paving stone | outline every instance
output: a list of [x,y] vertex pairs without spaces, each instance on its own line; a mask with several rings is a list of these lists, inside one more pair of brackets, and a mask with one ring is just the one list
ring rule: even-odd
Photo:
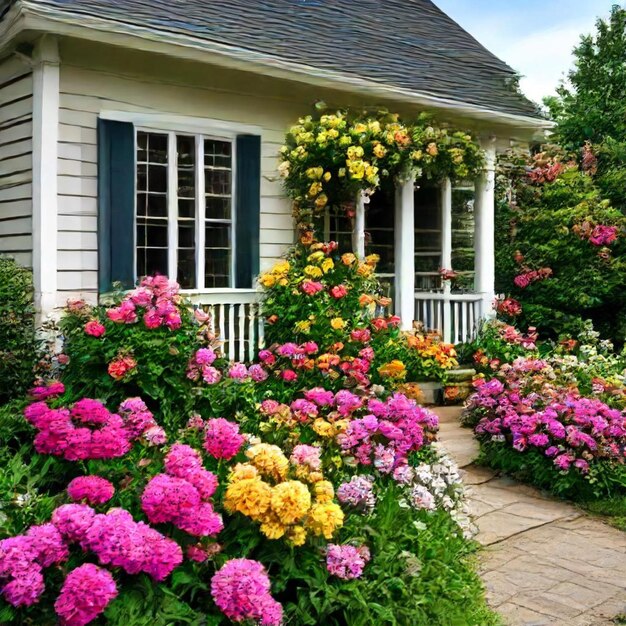
[[478,448],[469,431],[458,426],[459,409],[455,407],[435,410],[442,417],[441,442],[465,469],[463,476],[468,488],[468,502],[479,530],[477,538],[485,547],[480,556],[480,572],[485,584],[488,601],[510,626],[541,626],[551,624],[567,626],[599,626],[613,624],[615,616],[626,613],[626,534],[586,515],[579,509],[526,485],[522,485],[507,477],[497,476],[490,470],[467,464]]

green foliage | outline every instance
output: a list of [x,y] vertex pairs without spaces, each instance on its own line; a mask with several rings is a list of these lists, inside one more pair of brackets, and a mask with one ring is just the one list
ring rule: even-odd
[[35,337],[32,275],[30,271],[18,265],[13,259],[0,256],[0,403],[21,396],[33,381],[33,370],[37,357],[37,347]]
[[[602,334],[623,341],[626,336],[626,237],[626,220],[622,213],[603,200],[592,178],[575,167],[562,166],[563,170],[553,181],[535,185],[526,175],[528,159],[513,153],[500,162],[499,197],[496,216],[498,237],[496,251],[496,291],[510,294],[522,304],[521,326],[536,326],[542,334],[555,338],[562,334],[576,334],[582,329],[584,320],[591,319]],[[618,228],[618,240],[609,246],[594,246],[584,235],[584,228],[592,228],[597,225],[610,225]],[[527,270],[536,270],[547,268],[552,271],[549,277],[521,288],[514,284],[515,277]]]
[[626,10],[615,4],[608,19],[596,21],[596,33],[583,36],[578,46],[574,49],[575,65],[568,75],[568,83],[562,83],[557,90],[557,96],[548,98],[545,102],[556,122],[555,137],[567,150],[577,151],[589,141],[598,159],[594,166],[596,182],[603,195],[622,211],[626,211],[626,170],[624,166],[626,154]]

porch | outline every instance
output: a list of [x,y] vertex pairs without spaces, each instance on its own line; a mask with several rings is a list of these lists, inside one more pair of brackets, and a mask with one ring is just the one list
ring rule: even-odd
[[[357,199],[354,217],[344,213],[327,214],[322,225],[325,239],[338,241],[343,249],[351,249],[359,256],[376,253],[380,256],[379,275],[385,291],[393,300],[395,313],[401,317],[403,328],[409,329],[418,324],[426,330],[439,332],[446,342],[459,343],[472,340],[481,319],[490,314],[494,297],[494,228],[495,138],[483,142],[486,158],[484,171],[477,180],[453,185],[449,179],[436,186],[409,178],[393,189],[382,189],[371,197],[361,196]],[[256,350],[264,345],[263,322],[260,314],[257,290],[226,289],[207,293],[190,293],[192,301],[212,315],[212,330],[224,343],[224,352],[232,359],[250,358]],[[453,269],[456,275],[442,275],[441,270]]]

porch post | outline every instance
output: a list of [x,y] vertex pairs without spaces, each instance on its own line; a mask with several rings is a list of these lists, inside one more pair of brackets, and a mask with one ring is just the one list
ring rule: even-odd
[[475,292],[481,296],[481,317],[489,316],[492,310],[492,305],[495,295],[495,243],[494,239],[495,225],[495,174],[496,152],[496,137],[491,137],[481,142],[485,155],[485,168],[476,181],[475,207]]
[[366,195],[362,191],[357,197],[356,202],[355,217],[352,246],[354,254],[361,259],[365,256],[365,205],[367,201]]
[[[441,233],[442,251],[441,268],[452,270],[452,187],[450,179],[448,178],[443,181],[441,188]],[[451,285],[449,280],[443,281],[443,291],[444,295],[443,304],[443,318],[441,322],[442,337],[445,342],[450,342],[452,338],[451,302],[450,298]]]
[[401,327],[406,330],[411,329],[415,316],[415,251],[414,202],[415,174],[411,173],[407,179],[396,184],[395,205],[395,273],[396,277],[395,288],[395,312],[402,320]]
[[33,82],[33,187],[32,191],[33,213],[33,274],[35,293],[35,305],[39,320],[43,318],[57,306],[57,241],[58,235],[57,220],[57,172],[59,105],[59,57],[57,39],[45,34],[37,43],[34,55]]

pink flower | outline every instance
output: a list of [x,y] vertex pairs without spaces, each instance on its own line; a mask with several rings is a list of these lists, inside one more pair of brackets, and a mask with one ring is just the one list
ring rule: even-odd
[[290,457],[290,462],[295,465],[304,465],[315,471],[319,470],[321,467],[321,450],[320,448],[304,444],[297,444],[294,448]]
[[335,299],[340,299],[346,296],[348,292],[348,290],[346,286],[342,284],[335,286],[330,289],[330,295]]
[[129,300],[124,300],[118,307],[112,308],[107,311],[107,317],[112,321],[118,323],[123,323],[128,324],[135,323],[137,319],[135,304]]
[[254,364],[250,366],[248,371],[251,378],[254,382],[262,382],[266,380],[269,375],[267,371],[259,364]]
[[246,367],[243,363],[234,363],[230,368],[228,372],[228,376],[232,379],[237,381],[241,381],[245,380],[248,376],[248,371]]
[[113,497],[115,490],[113,484],[107,480],[99,476],[90,475],[78,477],[72,480],[69,484],[67,490],[70,499],[76,502],[81,501],[94,505],[102,504],[109,501]]
[[210,384],[215,384],[219,382],[222,377],[221,372],[212,366],[204,366],[202,369],[202,377],[205,383]]
[[199,308],[195,308],[197,309],[194,309],[194,316],[197,322],[201,325],[202,325],[206,324],[209,320],[211,316],[203,310]]
[[45,385],[36,387],[30,390],[29,393],[35,400],[44,400],[51,397],[63,394],[65,390],[64,384],[58,381],[53,381]]
[[230,619],[236,622],[251,620],[267,626],[279,626],[282,621],[282,607],[270,596],[270,581],[262,564],[256,561],[245,559],[232,559],[215,573],[211,581],[211,594],[218,608]]
[[195,363],[198,365],[212,365],[217,358],[215,351],[211,348],[200,348],[195,355]]
[[269,366],[273,365],[277,361],[275,356],[269,349],[264,349],[259,352],[259,359],[264,363]]
[[143,318],[145,327],[149,329],[155,329],[160,327],[162,323],[163,319],[156,308],[152,307],[146,311]]
[[101,337],[105,334],[106,330],[104,325],[97,320],[91,320],[85,324],[84,328],[85,332],[89,335],[97,338]]
[[205,431],[204,448],[213,458],[229,460],[236,456],[241,448],[245,440],[244,436],[239,433],[239,425],[222,418],[217,418],[208,420]]
[[321,407],[328,406],[333,406],[335,398],[332,391],[328,391],[320,387],[314,388],[303,392],[306,399],[311,401]]
[[91,563],[87,563],[71,571],[66,578],[54,606],[56,612],[59,616],[61,624],[65,626],[83,626],[97,618],[117,595],[117,589],[114,579],[110,572]]
[[281,372],[281,378],[286,382],[294,382],[298,377],[297,373],[293,370],[289,369],[287,369]]
[[365,343],[371,339],[371,333],[369,329],[356,329],[352,331],[350,336],[352,341]]
[[317,353],[319,351],[319,347],[317,343],[312,341],[309,341],[304,343],[301,347],[304,352],[309,355]]
[[343,545],[329,544],[327,549],[326,566],[329,573],[343,580],[349,580],[361,577],[364,567],[370,559],[369,549],[364,545],[358,548],[348,545]]
[[613,243],[617,240],[618,228],[614,226],[597,225],[593,230],[589,238],[589,242],[596,246],[607,246]]
[[143,434],[144,439],[148,442],[149,445],[156,446],[164,445],[167,441],[167,435],[165,431],[162,427],[158,426],[152,426],[146,430]]
[[320,282],[308,280],[304,280],[300,286],[301,291],[307,295],[314,295],[318,293],[323,290],[323,286]]
[[64,538],[69,542],[82,542],[92,524],[96,514],[93,508],[87,505],[77,504],[67,504],[59,507],[52,513],[52,522]]

